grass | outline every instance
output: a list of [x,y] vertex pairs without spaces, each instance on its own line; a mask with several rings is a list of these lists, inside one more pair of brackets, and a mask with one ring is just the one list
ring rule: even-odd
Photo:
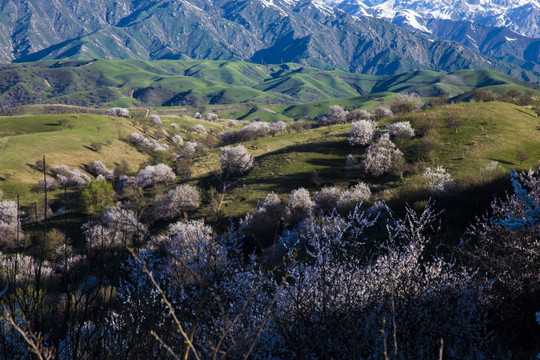
[[[437,96],[443,92],[450,96],[468,98],[473,88],[484,87],[498,94],[511,88],[523,91],[533,88],[532,85],[492,71],[480,70],[462,70],[447,74],[430,71],[417,71],[388,76],[374,76],[349,73],[338,70],[324,70],[298,64],[263,65],[239,61],[216,61],[198,60],[182,61],[164,60],[148,62],[140,60],[101,60],[51,61],[5,65],[0,72],[0,106],[12,106],[31,103],[67,103],[82,106],[128,106],[132,107],[165,106],[194,106],[199,108],[211,105],[249,103],[269,106],[280,115],[290,118],[313,117],[321,114],[309,104],[307,109],[299,107],[296,111],[283,109],[279,111],[275,106],[318,102],[324,107],[327,101],[349,103],[352,99],[369,95],[414,91],[424,97]],[[253,119],[258,117],[277,119],[266,114],[254,112],[252,106],[235,118]],[[376,104],[368,103],[365,107],[370,108]],[[356,102],[373,101],[367,98]]]
[[[361,181],[368,183],[374,194],[373,201],[384,200],[390,203],[401,204],[406,200],[418,208],[426,204],[430,195],[420,175],[409,172],[403,179],[391,176],[371,177],[344,169],[346,157],[350,152],[360,158],[363,152],[362,148],[350,147],[347,142],[349,125],[333,126],[330,134],[327,127],[305,131],[299,134],[289,134],[272,138],[261,139],[244,144],[255,158],[255,167],[249,174],[233,182],[228,194],[227,215],[237,217],[254,209],[258,200],[262,199],[273,190],[286,202],[290,191],[302,186],[313,192],[324,186],[337,186],[346,187]],[[472,103],[447,106],[404,116],[400,120],[416,123],[429,117],[439,124],[440,141],[442,145],[423,165],[434,167],[440,165],[446,168],[457,182],[466,186],[455,195],[456,199],[461,197],[460,201],[449,204],[450,210],[447,218],[455,217],[463,221],[463,212],[469,211],[473,217],[484,211],[494,193],[506,188],[506,182],[489,185],[480,177],[480,171],[489,161],[498,161],[507,171],[512,168],[524,170],[537,167],[540,156],[540,120],[530,110],[508,103]],[[204,185],[209,177],[208,172],[218,168],[218,151],[214,150],[196,164],[194,173]],[[444,118],[447,112],[452,112],[463,118],[464,124],[456,131],[446,125]],[[531,157],[521,165],[516,158],[517,149],[524,149]],[[465,211],[461,202],[465,197],[478,205],[467,205]],[[413,140],[404,145],[404,151],[418,140]]]
[[[62,164],[81,169],[84,165],[96,160],[103,161],[108,167],[112,168],[122,160],[126,160],[134,170],[147,158],[125,142],[118,140],[118,130],[126,135],[129,131],[134,132],[125,120],[117,119],[113,120],[103,116],[95,115],[49,115],[43,116],[0,117],[0,186],[7,199],[14,199],[18,193],[23,204],[35,201],[40,196],[31,190],[41,176],[39,172],[33,169],[33,165],[45,155],[47,163],[52,167]],[[96,152],[90,147],[94,141],[103,144],[103,149]],[[59,125],[57,121],[66,119],[73,125],[72,131],[65,125]],[[99,134],[97,127],[100,127]]]

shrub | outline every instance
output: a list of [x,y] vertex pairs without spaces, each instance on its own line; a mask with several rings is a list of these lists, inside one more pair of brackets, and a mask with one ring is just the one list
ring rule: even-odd
[[81,211],[89,215],[94,215],[92,216],[100,215],[110,206],[114,204],[115,193],[112,186],[109,182],[103,180],[94,182],[82,190],[80,198],[80,205]]
[[167,144],[163,144],[154,139],[149,139],[142,135],[138,133],[133,133],[127,137],[127,141],[140,148],[147,152],[158,151],[167,151],[169,147]]
[[[59,185],[58,181],[54,178],[49,177],[46,181],[46,185],[47,191],[53,191],[58,189]],[[39,191],[44,191],[45,189],[45,179],[41,178],[38,180],[37,189]],[[0,199],[1,201],[1,196]]]
[[448,191],[453,188],[454,184],[452,177],[441,165],[436,168],[432,169],[428,167],[424,172],[423,177],[427,180],[427,184],[433,193],[440,194]]
[[106,111],[106,115],[111,116],[121,117],[130,118],[130,113],[128,109],[124,108],[111,108]]
[[221,169],[224,173],[234,175],[240,175],[250,170],[253,166],[253,156],[249,154],[246,148],[241,145],[233,147],[228,146],[221,149],[220,159],[220,163]]
[[269,127],[269,131],[272,136],[273,136],[277,133],[285,131],[287,126],[285,122],[283,121],[277,121],[279,122],[274,122],[270,123]]
[[341,124],[346,122],[346,115],[347,117],[348,112],[344,110],[341,106],[337,105],[330,105],[330,110],[327,116],[331,124]]
[[346,159],[346,163],[345,164],[346,168],[351,170],[357,168],[359,164],[359,162],[352,154],[348,154]]
[[372,121],[368,120],[359,120],[361,121],[356,121],[352,123],[350,131],[348,140],[349,144],[353,146],[358,145],[367,145],[372,141],[376,125],[376,123]]
[[336,205],[340,209],[350,209],[354,208],[357,204],[368,200],[371,196],[371,191],[368,185],[364,183],[359,183],[348,189],[343,190],[339,195],[339,198]]
[[[19,219],[19,223],[17,217],[18,207],[16,202],[12,201],[0,201],[0,243],[5,246],[10,247],[14,247],[22,245],[22,241],[24,240],[24,234],[22,230],[20,221]],[[19,244],[17,244],[17,232],[19,237]]]
[[150,165],[146,167],[138,173],[137,178],[138,183],[143,187],[153,186],[158,184],[162,184],[174,181],[176,176],[173,170],[165,164],[161,163],[156,165]]
[[288,219],[292,222],[300,220],[305,217],[308,212],[314,207],[314,203],[311,199],[310,194],[308,190],[302,187],[299,188],[291,192],[286,210],[286,215]]
[[176,217],[186,212],[196,210],[200,205],[200,195],[196,188],[188,184],[182,184],[171,190],[162,197],[157,199],[154,212],[154,216],[159,219]]
[[393,117],[394,114],[393,113],[389,108],[383,105],[379,105],[375,110],[373,115],[373,119],[376,121],[378,121],[385,118],[389,118]]
[[397,122],[390,125],[386,128],[390,135],[394,137],[397,137],[405,139],[409,139],[415,136],[415,132],[410,122],[406,121],[404,122]]
[[219,117],[216,113],[209,113],[205,114],[205,120],[210,121],[216,121],[220,118]]
[[193,126],[193,131],[197,133],[198,134],[206,134],[207,132],[204,126],[200,124],[196,124],[198,125]]
[[397,95],[391,107],[391,111],[394,113],[399,114],[407,113],[419,110],[423,107],[424,103],[418,94],[414,93],[402,93]]
[[182,137],[179,135],[174,135],[171,139],[173,142],[181,146],[182,146],[184,142],[183,141]]
[[349,122],[364,120],[369,120],[373,117],[372,116],[368,111],[364,110],[357,109],[348,113],[346,117],[346,121]]
[[83,173],[76,169],[71,169],[65,165],[60,165],[53,168],[57,180],[62,187],[66,187],[86,185],[92,181],[89,176]]
[[385,134],[376,142],[371,144],[368,148],[361,164],[365,172],[374,176],[379,176],[385,173],[390,172],[396,174],[400,174],[403,169],[404,161],[402,153],[389,138],[389,134]]
[[89,167],[90,171],[96,176],[100,175],[104,177],[105,179],[110,180],[114,178],[114,170],[111,170],[106,167],[101,161],[94,161]]
[[155,115],[151,115],[149,121],[150,124],[155,127],[160,127],[162,126],[162,122],[161,119],[159,115],[153,114]]
[[191,220],[186,222],[177,222],[169,225],[167,229],[168,235],[156,238],[157,245],[166,248],[168,252],[176,258],[171,259],[173,262],[173,266],[178,266],[180,261],[185,261],[195,256],[199,253],[199,246],[210,242],[213,235],[213,229],[202,220]]
[[323,212],[330,211],[335,208],[337,204],[340,197],[340,189],[333,187],[323,187],[319,192],[314,193],[314,204],[315,202],[314,208]]
[[490,102],[495,100],[494,94],[490,91],[487,91],[483,89],[477,89],[472,92],[471,97],[473,99],[477,102]]
[[147,227],[139,221],[137,217],[133,211],[125,208],[119,205],[107,208],[100,221],[92,221],[84,224],[82,228],[86,239],[88,248],[95,251],[105,251],[114,248],[125,248],[133,245],[135,241],[139,241],[147,235]]

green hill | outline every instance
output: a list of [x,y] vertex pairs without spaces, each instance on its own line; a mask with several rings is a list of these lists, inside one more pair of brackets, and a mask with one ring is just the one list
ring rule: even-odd
[[444,95],[458,98],[477,88],[511,87],[523,91],[535,86],[489,70],[462,70],[447,74],[430,71],[418,71],[389,76],[374,76],[349,73],[339,70],[324,70],[293,63],[269,66],[239,61],[178,61],[168,60],[147,62],[140,60],[101,60],[51,61],[4,65],[0,66],[0,106],[5,108],[29,104],[62,104],[91,107],[122,106],[126,107],[171,106],[197,106],[250,103],[270,105],[292,105],[296,103],[323,102],[332,99],[351,98],[382,93],[415,92],[424,97]]

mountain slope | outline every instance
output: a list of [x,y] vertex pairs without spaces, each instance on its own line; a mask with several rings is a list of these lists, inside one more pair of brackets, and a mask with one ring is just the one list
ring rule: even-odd
[[65,59],[102,58],[117,59],[136,58],[145,60],[168,59],[236,59],[268,63],[301,62],[322,68],[334,67],[351,72],[380,75],[422,69],[429,69],[449,72],[465,68],[475,69],[484,68],[502,72],[517,78],[529,80],[536,78],[533,74],[516,66],[486,58],[477,52],[451,42],[435,40],[421,34],[415,34],[384,21],[372,18],[358,18],[336,9],[332,9],[317,2],[284,0],[159,0],[151,2],[132,0],[101,0],[92,4],[79,0],[73,0],[63,6],[58,0],[50,6],[42,0],[7,0],[3,4],[0,26],[9,36],[0,43],[0,60],[22,62],[49,59]]

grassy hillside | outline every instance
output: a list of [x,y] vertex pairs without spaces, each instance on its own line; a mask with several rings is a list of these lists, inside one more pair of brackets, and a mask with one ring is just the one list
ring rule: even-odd
[[349,73],[339,70],[324,70],[293,63],[286,63],[279,65],[263,65],[239,61],[188,61],[164,60],[148,62],[140,60],[100,60],[48,61],[33,63],[9,64],[0,66],[0,106],[5,107],[42,103],[57,103],[89,107],[102,106],[146,107],[151,106],[198,106],[247,103],[274,105],[291,105],[295,103],[317,102],[340,98],[350,98],[380,93],[416,92],[425,97],[444,95],[452,97],[462,96],[477,88],[510,87],[523,91],[534,86],[492,71],[484,70],[462,70],[447,74],[430,71],[418,71],[389,76],[373,76]]
[[[483,177],[481,170],[488,162],[497,161],[503,168],[506,175],[510,169],[522,169],[537,168],[540,157],[540,120],[531,110],[505,103],[470,103],[447,106],[404,116],[399,121],[409,121],[417,128],[427,119],[434,123],[440,138],[440,148],[419,162],[410,155],[422,137],[400,143],[400,147],[407,157],[410,166],[403,179],[389,175],[376,178],[345,168],[345,160],[349,153],[361,158],[364,149],[348,146],[347,139],[350,125],[334,125],[329,133],[327,127],[271,138],[261,139],[245,144],[248,149],[256,158],[255,168],[246,176],[234,183],[230,191],[227,215],[239,216],[254,208],[258,200],[264,198],[268,192],[276,191],[285,202],[291,190],[303,186],[315,192],[323,186],[336,186],[346,187],[360,181],[368,182],[374,194],[373,201],[383,200],[391,202],[407,200],[423,205],[431,195],[424,186],[425,182],[421,175],[425,167],[443,166],[450,172],[457,184],[456,198],[466,199],[471,196],[482,204],[470,204],[462,211],[475,213],[484,202],[489,202],[493,194],[482,192],[502,189],[487,184],[495,179]],[[195,173],[204,179],[208,170],[218,166],[218,150],[210,153]],[[444,119],[450,112],[463,119],[463,125],[456,130],[448,126]],[[525,150],[530,158],[521,163],[515,158],[518,150]],[[379,125],[385,125],[389,119]]]
[[[136,170],[138,166],[146,157],[131,146],[122,141],[118,140],[118,133],[125,135],[135,130],[125,120],[113,119],[97,115],[45,115],[39,116],[0,117],[0,187],[7,198],[13,199],[19,193],[23,204],[40,197],[31,190],[36,184],[42,173],[34,169],[35,162],[42,159],[45,154],[48,166],[52,167],[63,164],[83,170],[83,165],[98,159],[111,168],[123,160],[127,161],[132,169]],[[99,151],[92,150],[91,144],[95,142],[102,144],[103,148]],[[67,120],[72,129],[57,122]]]

